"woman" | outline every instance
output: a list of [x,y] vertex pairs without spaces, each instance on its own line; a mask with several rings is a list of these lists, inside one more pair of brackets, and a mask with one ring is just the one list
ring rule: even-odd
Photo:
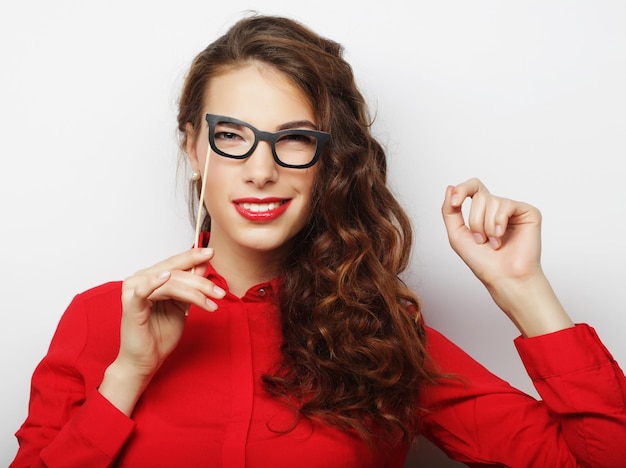
[[[423,322],[418,299],[398,278],[408,261],[411,239],[410,221],[385,185],[386,155],[371,135],[367,109],[339,45],[286,18],[255,16],[239,22],[195,58],[182,91],[178,119],[182,147],[192,169],[192,200],[200,199],[205,210],[198,246],[136,273],[124,281],[105,284],[78,295],[63,316],[48,353],[34,373],[29,416],[16,435],[21,445],[12,466],[276,466],[401,467],[414,436],[424,434],[453,458],[471,465],[542,466],[626,466],[626,378],[588,325],[574,325],[555,296],[540,266],[540,214],[533,206],[493,196],[476,178],[447,189],[442,211],[450,242],[524,336],[515,343],[543,399],[538,402],[498,379]],[[460,206],[468,196],[473,201],[466,221]]]

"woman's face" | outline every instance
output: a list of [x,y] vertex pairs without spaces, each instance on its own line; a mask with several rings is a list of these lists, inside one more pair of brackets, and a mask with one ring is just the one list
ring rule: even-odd
[[[260,140],[255,150],[247,159],[238,160],[221,156],[210,150],[204,201],[211,218],[211,232],[210,245],[221,252],[241,252],[249,251],[286,254],[289,242],[306,224],[311,212],[313,184],[317,166],[305,169],[285,168],[274,161],[270,144]],[[189,125],[188,151],[193,169],[203,172],[209,146],[207,123],[203,114],[216,114],[241,120],[261,131],[276,132],[298,121],[297,128],[317,129],[313,111],[306,96],[281,73],[265,66],[252,64],[225,73],[213,78],[205,91],[202,125],[196,136]]]

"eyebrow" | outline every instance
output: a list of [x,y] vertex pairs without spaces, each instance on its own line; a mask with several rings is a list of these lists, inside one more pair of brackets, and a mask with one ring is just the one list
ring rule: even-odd
[[307,120],[298,120],[300,121],[295,121],[289,122],[282,124],[278,127],[278,130],[292,129],[297,128],[307,127],[312,129],[317,130],[317,127],[311,122]]
[[244,127],[244,125],[234,122],[219,121],[218,123],[223,126],[240,129],[240,128]]
[[[276,131],[303,128],[309,128],[313,130],[318,130],[317,126],[308,120],[304,119],[305,120],[299,120],[287,122],[282,124],[278,126]],[[242,124],[234,122],[219,121],[219,124],[235,128],[241,128]],[[244,122],[247,125],[251,125],[250,123]]]

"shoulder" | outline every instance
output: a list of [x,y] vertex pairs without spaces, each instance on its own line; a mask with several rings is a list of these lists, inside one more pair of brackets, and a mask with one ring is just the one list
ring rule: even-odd
[[119,326],[121,315],[121,281],[115,281],[102,284],[84,291],[74,296],[70,304],[67,308],[61,320],[61,325],[75,330],[80,329],[89,334],[94,333],[99,334],[109,329],[116,330]]
[[58,325],[50,346],[47,358],[49,362],[73,362],[75,366],[81,369],[85,379],[92,383],[96,382],[104,368],[113,360],[119,348],[119,334],[122,313],[121,296],[121,282],[109,282],[76,294],[63,314]]
[[462,349],[440,332],[430,327],[425,326],[426,336],[426,347],[428,355],[437,366],[439,371],[445,373],[451,373],[463,375],[476,375],[489,372],[485,368]]
[[76,295],[73,301],[81,301],[85,304],[96,307],[100,304],[110,304],[112,303],[119,304],[120,302],[122,287],[122,281],[111,281],[86,290]]

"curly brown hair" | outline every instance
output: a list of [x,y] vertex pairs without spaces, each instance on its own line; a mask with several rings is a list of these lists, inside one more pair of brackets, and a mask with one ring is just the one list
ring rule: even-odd
[[[371,121],[364,98],[356,86],[351,67],[342,57],[342,45],[318,35],[298,22],[287,18],[255,15],[240,20],[224,35],[211,44],[195,58],[185,82],[179,104],[178,123],[183,151],[187,144],[185,126],[189,121],[197,131],[201,125],[204,91],[212,77],[252,62],[269,65],[291,79],[309,98],[320,128],[332,134],[322,153],[314,186],[314,204],[308,224],[298,235],[292,251],[283,265],[280,304],[283,341],[280,368],[262,378],[269,393],[294,405],[300,417],[318,419],[356,433],[368,442],[383,437],[410,441],[417,432],[419,391],[422,386],[436,377],[428,363],[418,298],[398,277],[408,265],[412,240],[410,220],[386,185],[386,158],[384,150],[371,134]],[[195,214],[197,193],[191,196],[191,212]],[[210,220],[207,215],[203,221],[203,230],[210,230]]]

